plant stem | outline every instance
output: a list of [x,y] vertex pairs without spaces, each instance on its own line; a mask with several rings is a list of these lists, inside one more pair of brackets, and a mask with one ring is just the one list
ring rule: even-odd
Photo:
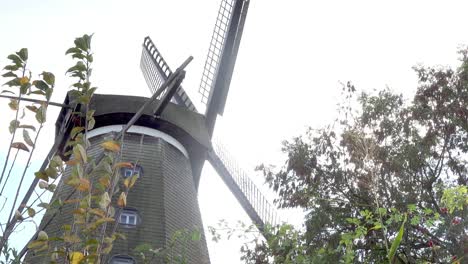
[[1,196],[4,190],[4,189],[8,182],[10,176],[18,155],[19,151],[19,149],[17,149],[17,150],[14,157],[13,161],[10,167],[9,171],[7,175],[7,179],[6,177],[5,182],[0,192],[0,196]]
[[[0,177],[0,184],[1,184],[4,177],[4,175],[9,159],[12,147],[11,146],[14,140],[16,133],[17,128],[15,128],[12,134],[12,135],[6,157],[5,162],[3,166],[2,173]],[[20,106],[20,100],[18,103],[18,109],[16,110],[15,119],[15,123],[19,122],[18,121],[19,112]],[[19,99],[22,95],[20,91]]]
[[43,127],[43,123],[42,122],[35,137],[34,142],[34,143],[29,156],[25,167],[22,174],[19,185],[18,186],[10,212],[8,219],[8,223],[7,225],[0,244],[0,250],[4,247],[5,243],[9,237],[11,233],[10,229],[11,230],[13,230],[15,224],[12,221],[11,225],[10,223],[12,220],[13,213],[16,207],[16,204],[21,188],[23,182],[27,171],[29,167],[32,156],[37,145],[37,141],[41,131]]

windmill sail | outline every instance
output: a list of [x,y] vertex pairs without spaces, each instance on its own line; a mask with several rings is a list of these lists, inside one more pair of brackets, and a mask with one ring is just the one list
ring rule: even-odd
[[[172,73],[172,72],[168,65],[150,38],[146,37],[144,40],[140,65],[142,71],[145,79],[150,90],[153,94],[156,92]],[[185,106],[192,111],[197,112],[196,108],[185,92],[181,85],[176,92],[174,98],[177,104]],[[165,94],[163,93],[157,98],[159,99]]]
[[[208,159],[228,187],[244,209],[254,223],[262,230],[265,224],[275,225],[279,222],[278,215],[275,208],[271,205],[258,188],[240,168],[221,146],[213,141],[213,150],[208,153]],[[141,63],[143,73],[151,90],[158,88],[158,80],[167,78],[171,72],[170,68],[154,45],[152,41],[147,37],[144,42]],[[195,112],[197,112],[192,102],[185,92],[183,88],[179,87],[177,94],[181,99],[185,98],[184,100],[180,100],[181,104]],[[150,76],[157,73],[160,76]]]
[[254,223],[255,223],[261,232],[266,224],[273,225],[279,224],[279,218],[276,210],[270,202],[263,195],[260,190],[240,167],[222,146],[220,143],[213,143],[213,151],[208,153],[208,159],[214,168],[244,209]]
[[221,116],[223,113],[236,60],[239,46],[249,5],[249,0],[222,0],[221,3],[213,32],[201,80],[199,91],[202,96],[202,101],[206,106],[206,111],[205,113],[207,126],[210,134],[212,134],[218,113]]

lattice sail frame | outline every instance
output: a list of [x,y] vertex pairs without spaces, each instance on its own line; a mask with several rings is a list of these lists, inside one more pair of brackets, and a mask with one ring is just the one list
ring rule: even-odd
[[214,85],[218,71],[224,46],[228,32],[229,25],[233,11],[236,0],[222,0],[221,3],[213,32],[212,37],[208,51],[208,54],[206,59],[199,89],[199,93],[201,94],[201,102],[206,105],[208,104],[210,98],[210,94]]
[[[148,86],[153,95],[157,91],[172,73],[172,71],[150,38],[146,37],[144,40],[141,59],[140,64],[141,69]],[[192,111],[198,112],[195,106],[186,93],[184,89],[180,86],[177,90],[174,99],[178,104],[185,106]],[[168,90],[166,89],[157,99],[161,99]]]

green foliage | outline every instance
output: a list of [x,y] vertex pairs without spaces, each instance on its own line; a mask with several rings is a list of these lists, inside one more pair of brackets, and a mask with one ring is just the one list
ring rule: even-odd
[[[112,140],[104,142],[102,148],[103,155],[101,159],[89,155],[89,143],[87,139],[87,133],[94,125],[94,110],[89,108],[89,103],[96,89],[90,82],[92,55],[90,48],[91,42],[91,36],[85,35],[75,40],[75,46],[66,52],[79,61],[66,72],[72,77],[77,78],[77,82],[72,85],[75,89],[69,92],[73,104],[80,105],[81,112],[74,112],[77,119],[83,119],[82,126],[76,126],[71,130],[70,137],[66,145],[69,149],[69,159],[66,163],[70,169],[71,173],[63,182],[74,190],[74,198],[63,201],[58,197],[50,204],[41,204],[42,207],[49,209],[48,213],[53,214],[65,205],[70,204],[74,206],[73,215],[73,221],[63,227],[63,235],[58,237],[48,237],[44,231],[40,231],[37,238],[29,244],[30,248],[39,253],[49,255],[53,262],[64,261],[68,263],[100,263],[105,255],[111,252],[114,240],[125,237],[121,234],[116,232],[115,218],[119,217],[120,209],[116,208],[126,206],[126,198],[131,187],[135,184],[136,178],[119,189],[117,184],[122,180],[119,173],[120,143]],[[55,187],[54,180],[63,173],[63,161],[59,156],[55,156],[44,171],[37,172],[36,176],[42,180],[39,184],[39,188],[54,192]],[[33,83],[38,89],[42,90],[55,82],[54,76],[46,72],[42,73],[43,81]],[[39,123],[45,122],[45,114],[41,115],[43,105],[36,109],[36,117]],[[120,195],[115,203],[112,202],[115,195]]]
[[21,262],[18,256],[18,253],[16,249],[12,248],[9,247],[7,243],[6,246],[2,249],[1,253],[2,253],[3,260],[0,260],[0,264],[21,264]]
[[405,217],[397,234],[394,240],[388,253],[388,255],[389,263],[393,263],[395,258],[396,251],[399,247],[401,243],[403,236],[404,232],[405,224],[407,220],[407,216],[405,214]]
[[202,232],[198,229],[190,230],[184,229],[180,229],[173,233],[167,247],[163,248],[156,248],[149,244],[141,244],[137,246],[134,250],[135,255],[140,259],[138,263],[151,264],[161,263],[174,264],[185,264],[189,261],[187,257],[187,250],[189,243],[200,243]]
[[463,210],[468,204],[468,187],[466,186],[458,186],[450,188],[444,190],[442,198],[442,204],[443,204],[447,207],[450,214],[452,214],[456,210]]
[[[41,211],[47,209],[47,217],[54,217],[58,213],[73,213],[72,221],[64,225],[61,235],[48,234],[43,230],[38,230],[36,238],[27,245],[28,249],[35,252],[38,257],[45,257],[53,263],[101,263],[112,249],[115,240],[125,237],[116,231],[115,219],[119,217],[120,208],[125,207],[129,190],[135,185],[138,177],[134,177],[124,180],[119,173],[120,163],[132,166],[132,163],[120,161],[121,153],[121,142],[114,140],[112,135],[101,147],[101,158],[89,154],[90,144],[87,138],[87,132],[95,126],[94,111],[88,106],[97,88],[92,86],[90,80],[93,57],[91,50],[91,35],[85,35],[75,39],[75,46],[65,52],[78,61],[66,73],[76,80],[69,94],[71,100],[70,105],[75,106],[74,119],[81,121],[71,131],[66,147],[70,149],[68,160],[65,164],[60,156],[54,156],[44,170],[35,173],[35,177],[40,179],[38,186],[42,193],[29,205],[24,205],[25,211],[16,210],[15,206],[28,166],[24,170],[11,210],[9,222],[1,237],[0,247],[7,263],[18,263],[16,251],[8,248],[8,239],[17,224],[34,218]],[[47,119],[47,111],[55,84],[55,76],[49,72],[42,72],[37,80],[32,80],[32,73],[27,69],[28,49],[22,49],[7,57],[12,63],[3,68],[6,72],[1,76],[10,79],[4,84],[9,88],[1,92],[17,95],[17,99],[11,99],[9,103],[10,110],[15,111],[15,119],[9,123],[9,130],[12,135],[8,153],[0,180],[1,186],[11,149],[16,149],[29,152],[29,160],[34,150],[38,136]],[[56,188],[56,181],[65,171],[66,164],[71,172],[63,182],[73,190],[69,200],[61,200],[65,197],[55,196],[50,203],[42,202],[40,198],[45,192],[54,192]],[[37,124],[28,124],[22,121],[27,112],[32,113]],[[22,141],[14,141],[17,130],[22,128]],[[24,103],[24,96],[34,102],[30,104]],[[10,176],[11,168],[2,187],[5,187]],[[11,166],[15,165],[16,155]],[[13,254],[15,261],[9,258]],[[194,234],[194,238],[200,237]]]
[[[461,65],[457,70],[426,67],[415,68],[419,81],[419,86],[411,102],[387,89],[372,94],[366,93],[357,94],[355,87],[349,82],[343,86],[343,102],[339,107],[339,118],[331,125],[321,129],[311,129],[304,135],[283,143],[283,151],[287,156],[286,165],[278,170],[266,165],[259,166],[271,188],[278,193],[277,203],[279,207],[298,207],[306,210],[305,232],[299,237],[295,246],[300,250],[305,244],[304,257],[323,257],[312,263],[387,263],[446,263],[463,256],[467,241],[467,225],[468,143],[468,50],[461,50]],[[290,251],[274,251],[275,245],[267,241],[259,242],[255,247],[244,250],[245,263],[279,263],[286,260]],[[262,262],[254,262],[261,255]],[[272,234],[274,238],[282,234]]]

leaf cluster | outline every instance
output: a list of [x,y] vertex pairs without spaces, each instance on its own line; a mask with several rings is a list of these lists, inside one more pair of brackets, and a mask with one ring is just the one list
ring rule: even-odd
[[[278,195],[276,202],[279,207],[299,207],[306,211],[304,242],[308,256],[327,255],[327,262],[400,263],[449,262],[452,258],[460,259],[466,247],[467,213],[466,187],[468,183],[467,157],[468,147],[468,50],[461,50],[461,66],[456,70],[441,68],[421,67],[415,68],[419,81],[418,88],[411,102],[387,89],[374,93],[359,93],[350,82],[343,86],[343,102],[339,107],[339,118],[331,125],[321,129],[311,129],[304,135],[283,143],[283,151],[287,156],[285,165],[278,170],[272,166],[259,166],[270,186]],[[271,247],[268,243],[248,253],[246,259],[252,260],[252,253],[272,257]]]

